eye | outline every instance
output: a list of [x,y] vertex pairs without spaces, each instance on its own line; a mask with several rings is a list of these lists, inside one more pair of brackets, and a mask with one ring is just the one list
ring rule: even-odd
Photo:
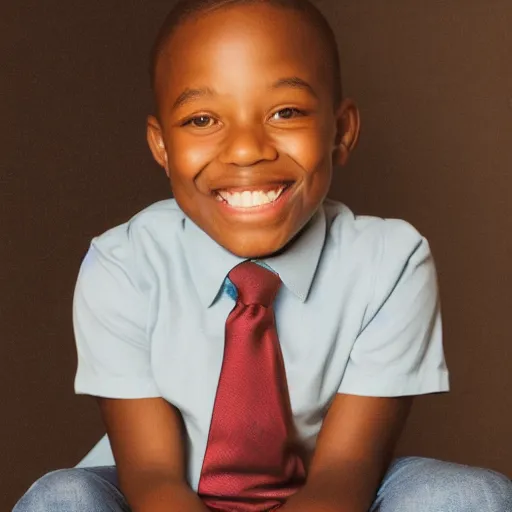
[[211,116],[205,115],[200,115],[189,119],[184,122],[182,126],[192,126],[196,128],[209,128],[215,124],[215,120]]
[[272,119],[277,120],[282,119],[286,120],[305,115],[305,113],[297,109],[293,108],[285,108],[276,112],[272,115]]

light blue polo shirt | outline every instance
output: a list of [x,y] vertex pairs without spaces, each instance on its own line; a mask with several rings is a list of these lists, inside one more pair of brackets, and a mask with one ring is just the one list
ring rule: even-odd
[[[337,393],[389,397],[448,391],[448,374],[443,353],[441,321],[435,266],[426,240],[405,221],[356,216],[343,204],[327,200],[295,242],[284,253],[261,261],[279,274],[283,283],[275,303],[276,323],[286,369],[291,405],[298,434],[307,449],[313,451],[326,409]],[[225,285],[227,273],[243,260],[226,251],[187,218],[173,199],[154,204],[127,222],[94,239],[81,267],[74,297],[74,325],[78,356],[78,368],[75,383],[75,393],[120,399],[162,397],[179,409],[183,417],[189,446],[188,476],[191,487],[197,489],[223,356],[225,321],[234,305],[232,289]],[[106,436],[79,465],[83,466],[115,464]]]

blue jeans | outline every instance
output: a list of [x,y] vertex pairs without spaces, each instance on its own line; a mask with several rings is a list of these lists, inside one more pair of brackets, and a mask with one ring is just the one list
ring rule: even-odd
[[[507,477],[493,471],[417,457],[399,458],[392,464],[383,481],[370,512],[512,512],[512,482]],[[129,512],[129,508],[118,487],[117,476],[115,467],[101,467],[97,468],[80,468],[60,470],[47,474],[35,483],[14,507],[13,512]]]

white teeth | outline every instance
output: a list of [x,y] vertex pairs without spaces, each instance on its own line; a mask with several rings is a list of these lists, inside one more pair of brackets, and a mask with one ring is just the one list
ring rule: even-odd
[[280,187],[276,189],[264,192],[265,191],[253,191],[231,192],[223,190],[217,192],[217,199],[220,201],[225,200],[231,207],[242,208],[250,208],[267,204],[274,202],[282,193],[286,187]]
[[241,193],[241,202],[240,206],[245,207],[251,207],[253,204],[253,198],[252,200],[253,194],[249,191],[245,191]]

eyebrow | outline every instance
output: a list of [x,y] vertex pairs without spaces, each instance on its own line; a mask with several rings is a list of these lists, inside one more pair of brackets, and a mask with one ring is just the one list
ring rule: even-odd
[[214,96],[215,92],[209,87],[205,87],[203,88],[192,88],[194,89],[189,88],[185,89],[178,97],[173,104],[173,110],[189,102],[201,97],[208,96]]
[[286,87],[290,87],[305,90],[311,94],[315,97],[318,98],[317,94],[311,85],[307,82],[299,77],[294,76],[292,77],[281,78],[272,84],[271,89],[276,89]]
[[[202,88],[187,88],[180,94],[173,104],[173,109],[180,107],[189,102],[202,97],[209,96],[215,96],[216,94],[214,90],[208,87]],[[311,85],[303,79],[296,77],[288,77],[282,78],[273,83],[270,89],[277,89],[287,87],[295,88],[305,90],[318,99],[318,96]]]

